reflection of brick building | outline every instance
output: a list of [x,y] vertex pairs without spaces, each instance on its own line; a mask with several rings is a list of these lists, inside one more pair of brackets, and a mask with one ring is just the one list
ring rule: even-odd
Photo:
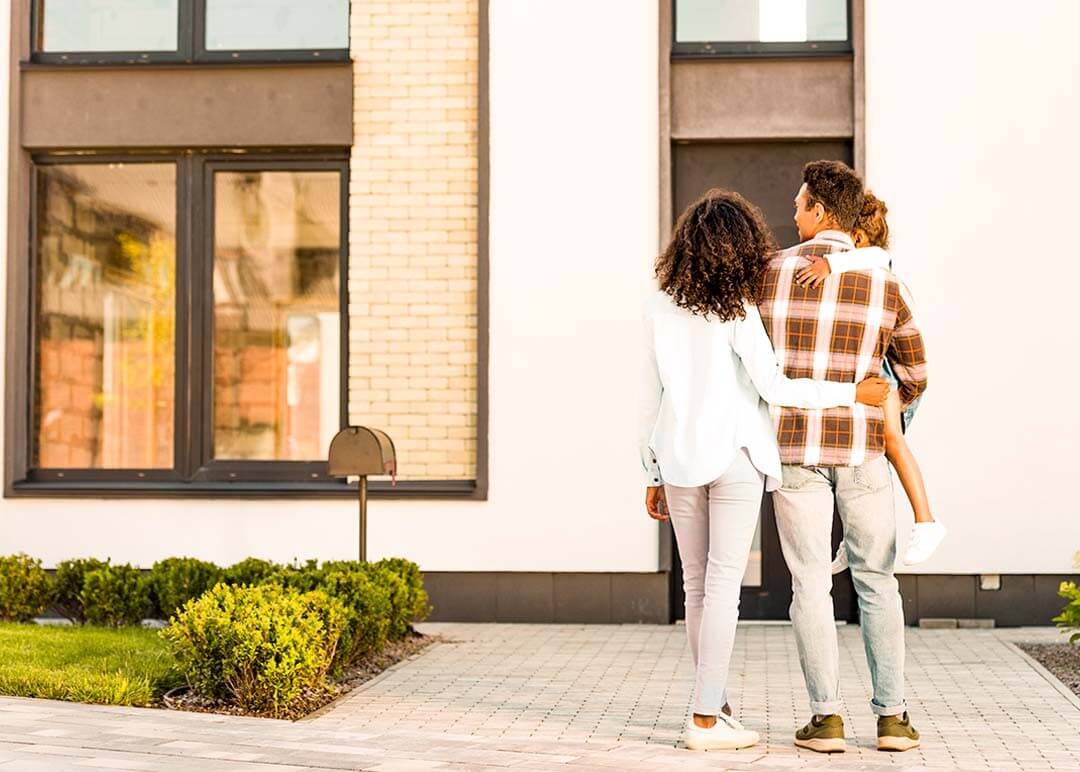
[[167,467],[172,465],[173,403],[173,248],[163,242],[162,226],[129,211],[112,208],[86,195],[86,182],[59,166],[42,175],[43,203],[39,213],[43,235],[39,252],[38,351],[36,421],[39,431],[35,447],[38,464],[44,467],[70,468]]
[[214,437],[216,458],[306,461],[325,457],[329,437],[338,429],[339,371],[339,221],[337,205],[338,176],[330,173],[270,173],[218,174],[214,266],[215,333],[214,338]]

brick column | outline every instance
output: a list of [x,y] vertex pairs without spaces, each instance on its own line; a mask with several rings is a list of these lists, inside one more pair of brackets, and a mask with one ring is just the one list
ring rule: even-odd
[[349,422],[386,429],[397,442],[402,479],[470,479],[476,477],[477,357],[478,50],[479,0],[433,2],[352,0],[351,45],[355,77],[354,113],[355,135],[350,171],[349,360]]

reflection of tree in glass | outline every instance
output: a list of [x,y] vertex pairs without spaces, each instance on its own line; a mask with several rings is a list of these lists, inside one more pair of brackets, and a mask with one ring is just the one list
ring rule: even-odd
[[175,258],[171,225],[153,220],[154,196],[172,172],[159,165],[95,165],[48,166],[40,171],[41,193],[38,224],[37,349],[38,368],[36,409],[39,438],[36,461],[43,466],[71,466],[89,468],[171,466],[175,315]]

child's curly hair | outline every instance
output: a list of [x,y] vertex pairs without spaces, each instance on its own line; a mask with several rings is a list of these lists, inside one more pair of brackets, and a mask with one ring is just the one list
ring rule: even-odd
[[856,246],[875,246],[888,249],[889,241],[889,229],[886,217],[888,212],[885,202],[866,190],[864,204],[856,221],[853,231],[855,235]]
[[693,313],[707,317],[712,313],[722,322],[745,317],[744,303],[759,301],[767,257],[776,250],[776,243],[759,209],[737,193],[720,189],[711,189],[687,208],[678,220],[670,243],[656,261],[656,273],[661,290],[670,295],[677,305]]

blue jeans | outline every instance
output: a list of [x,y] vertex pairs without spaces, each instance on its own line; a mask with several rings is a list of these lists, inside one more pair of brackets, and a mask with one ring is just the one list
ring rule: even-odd
[[[902,428],[906,432],[914,418],[922,397],[920,396],[915,399],[901,414]],[[883,359],[882,366],[882,377],[890,382],[895,390],[899,388],[899,381],[887,359]]]
[[860,610],[860,624],[873,687],[872,711],[881,717],[904,713],[904,625],[902,603],[894,573],[896,553],[895,518],[891,474],[884,456],[857,467],[821,467],[783,466],[783,486],[772,494],[783,555],[792,574],[793,598],[790,614],[813,713],[824,715],[840,712],[838,643],[831,592],[831,533],[835,498],[844,529],[844,537]]

